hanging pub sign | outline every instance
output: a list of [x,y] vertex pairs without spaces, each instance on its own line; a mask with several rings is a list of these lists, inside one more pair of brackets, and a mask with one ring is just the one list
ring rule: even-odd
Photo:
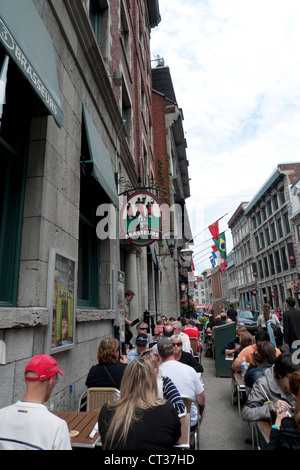
[[162,212],[159,200],[151,193],[147,191],[137,191],[128,197],[121,211],[121,238],[135,244],[141,246],[146,246],[161,239],[162,233]]

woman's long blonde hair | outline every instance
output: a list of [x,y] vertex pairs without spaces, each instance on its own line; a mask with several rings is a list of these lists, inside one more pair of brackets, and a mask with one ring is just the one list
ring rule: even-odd
[[120,391],[121,397],[118,401],[108,404],[109,408],[115,412],[108,429],[106,439],[103,449],[111,449],[116,446],[124,447],[126,442],[130,427],[132,426],[142,418],[144,410],[162,405],[166,401],[158,397],[157,380],[157,375],[154,367],[149,357],[142,357],[140,356],[132,361],[126,368],[121,384]]

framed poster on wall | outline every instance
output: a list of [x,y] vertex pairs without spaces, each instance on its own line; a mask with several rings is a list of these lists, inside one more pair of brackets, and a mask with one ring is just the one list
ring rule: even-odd
[[49,311],[49,322],[46,341],[46,347],[49,354],[68,349],[74,346],[75,336],[75,315],[77,292],[77,285],[76,281],[77,271],[77,260],[55,249],[51,249],[49,258],[47,302]]

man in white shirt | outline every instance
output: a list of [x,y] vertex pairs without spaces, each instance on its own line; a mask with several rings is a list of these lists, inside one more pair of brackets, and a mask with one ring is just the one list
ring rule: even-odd
[[49,411],[44,404],[50,397],[53,389],[58,379],[58,373],[65,375],[58,367],[56,360],[48,355],[41,354],[33,357],[26,367],[25,372],[26,391],[23,399],[18,401],[14,404],[0,410],[0,450],[71,450],[70,434],[66,422],[53,414]]
[[178,335],[181,337],[183,346],[182,347],[183,351],[188,352],[190,352],[191,346],[190,340],[189,336],[185,333],[182,332],[183,328],[181,322],[177,321],[173,321],[172,324],[174,331],[174,335]]
[[[181,363],[175,360],[173,345],[168,338],[161,338],[157,344],[157,348],[162,360],[161,371],[163,376],[167,376],[173,381],[181,396],[187,396],[194,399],[201,408],[202,409],[201,418],[202,420],[204,415],[205,398],[204,389],[198,375],[192,367]],[[194,404],[192,402],[191,411],[191,426],[195,426],[197,419],[197,411]]]

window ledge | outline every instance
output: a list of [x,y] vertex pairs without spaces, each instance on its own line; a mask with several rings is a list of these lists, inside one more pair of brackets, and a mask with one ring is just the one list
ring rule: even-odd
[[49,312],[48,308],[42,307],[28,307],[20,308],[14,307],[6,308],[8,307],[0,308],[0,329],[19,328],[33,327],[40,326],[44,326],[48,325],[49,321]]
[[102,309],[104,310],[96,309],[89,309],[79,308],[81,309],[76,309],[76,321],[79,322],[99,321],[100,320],[115,320],[115,311],[110,309]]

